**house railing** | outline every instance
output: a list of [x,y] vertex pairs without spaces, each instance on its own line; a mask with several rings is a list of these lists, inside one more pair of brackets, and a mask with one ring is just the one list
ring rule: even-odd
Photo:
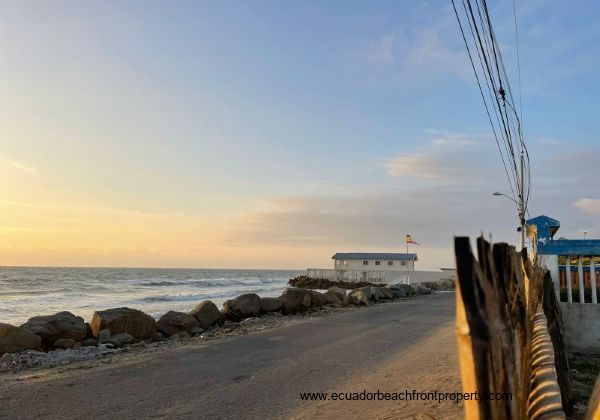
[[561,301],[571,303],[598,303],[598,270],[600,270],[600,266],[595,260],[595,256],[581,255],[564,255],[558,257],[558,277],[554,282],[555,290]]

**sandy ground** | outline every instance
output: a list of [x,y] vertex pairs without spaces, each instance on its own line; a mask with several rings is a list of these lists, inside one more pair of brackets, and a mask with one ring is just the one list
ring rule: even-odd
[[[436,390],[440,392],[456,392],[461,390],[460,378],[457,371],[458,362],[453,322],[443,325],[430,336],[401,354],[396,354],[380,366],[376,371],[364,376],[353,377],[345,383],[335,387],[337,392],[359,392],[363,390],[387,392],[402,392],[415,389],[419,391]],[[457,419],[463,417],[463,404],[449,401],[390,401],[386,402],[376,401],[326,401],[301,407],[289,417],[297,419],[333,419],[343,411],[345,419]]]
[[455,403],[384,401],[338,402],[334,401],[310,402],[301,400],[300,392],[376,392],[402,392],[406,390],[453,392],[461,391],[453,327],[454,293],[442,293],[412,300],[380,304],[360,309],[335,311],[325,316],[293,318],[269,329],[211,340],[191,340],[182,345],[109,357],[98,361],[78,362],[61,368],[29,370],[0,375],[0,419],[57,418],[175,418],[179,419],[216,418],[230,419],[265,418],[457,418],[462,416],[462,406]]

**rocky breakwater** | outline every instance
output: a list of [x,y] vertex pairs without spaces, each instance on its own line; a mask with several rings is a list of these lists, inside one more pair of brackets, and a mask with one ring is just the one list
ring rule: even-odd
[[0,323],[0,370],[17,369],[26,366],[52,366],[72,361],[99,357],[130,347],[138,347],[160,342],[189,339],[195,337],[205,338],[207,333],[214,336],[215,331],[229,332],[240,326],[251,325],[262,317],[287,316],[328,308],[339,308],[347,306],[366,306],[379,302],[431,293],[431,289],[422,285],[411,286],[401,284],[388,287],[376,286],[365,286],[356,288],[349,293],[344,288],[333,286],[323,293],[303,288],[289,287],[278,297],[261,297],[253,293],[243,294],[224,303],[221,310],[211,301],[200,302],[189,313],[169,311],[156,320],[140,310],[125,307],[95,311],[89,324],[84,319],[69,312],[61,312],[51,315],[33,317],[21,326],[16,326]]
[[[41,337],[43,348],[60,347],[64,346],[65,340],[72,340],[73,344],[79,342],[85,338],[87,334],[87,328],[83,318],[77,316],[67,311],[49,315],[32,317],[24,324],[19,327]],[[55,345],[58,340],[58,345]]]
[[387,285],[367,282],[365,281],[352,282],[342,281],[333,281],[321,278],[312,278],[305,275],[301,275],[289,280],[288,284],[293,287],[312,289],[328,290],[332,287],[336,287],[344,289],[352,290],[368,286],[384,287]]

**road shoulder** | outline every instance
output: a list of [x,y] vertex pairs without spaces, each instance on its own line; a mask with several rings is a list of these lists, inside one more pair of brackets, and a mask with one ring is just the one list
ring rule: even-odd
[[[363,376],[354,376],[331,392],[349,393],[366,391],[371,392],[400,392],[415,390],[419,392],[435,391],[442,392],[461,392],[460,378],[457,372],[458,360],[453,320],[440,327],[426,339],[420,341],[408,349],[392,356],[371,373]],[[323,401],[318,403],[306,402],[289,415],[292,419],[329,419],[341,416],[345,419],[427,419],[431,418],[458,419],[463,417],[463,404],[450,401]]]

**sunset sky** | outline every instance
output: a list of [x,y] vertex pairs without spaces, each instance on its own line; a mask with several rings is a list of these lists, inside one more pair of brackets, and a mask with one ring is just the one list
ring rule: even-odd
[[[453,265],[452,236],[492,232],[494,240],[516,242],[516,216],[511,202],[491,195],[508,187],[449,0],[423,1],[262,1],[0,2],[0,265],[199,267],[224,268],[284,268],[329,267],[336,251],[405,251],[403,239],[408,232],[419,242],[419,270]],[[591,0],[577,3],[535,0],[518,3],[525,139],[531,151],[533,178],[530,216],[545,214],[561,221],[559,235],[569,237],[600,237],[600,147],[597,135],[600,50],[600,6]],[[512,2],[493,2],[491,10],[513,85],[517,89]]]

